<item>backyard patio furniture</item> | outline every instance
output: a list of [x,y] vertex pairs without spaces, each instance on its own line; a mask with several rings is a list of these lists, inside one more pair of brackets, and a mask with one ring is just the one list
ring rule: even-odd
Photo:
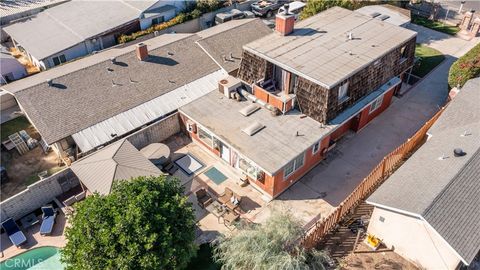
[[236,213],[233,211],[227,211],[227,212],[224,216],[223,214],[224,223],[228,229],[229,228],[230,230],[234,228],[229,227],[232,226],[233,226],[235,221],[237,221],[238,220],[240,216]]
[[36,213],[31,213],[23,217],[19,220],[20,223],[22,228],[25,229],[26,229],[38,223],[39,221],[39,220],[35,214]]
[[27,238],[26,237],[12,218],[10,218],[0,224],[1,225],[9,237],[10,241],[17,247],[19,247],[26,242],[27,242]]
[[239,196],[233,192],[230,188],[226,187],[224,193],[219,196],[218,201],[225,205],[225,206],[231,210],[234,210],[239,207],[241,200],[241,196]]
[[53,224],[54,226],[56,216],[56,212],[52,206],[41,207],[42,213],[43,211],[42,218],[42,223],[40,229],[40,235],[44,236],[46,235],[50,235],[53,229]]
[[226,212],[226,208],[219,202],[215,200],[207,206],[205,208],[208,212],[213,214],[213,215],[217,217],[219,223],[220,223],[220,219]]
[[213,200],[206,190],[206,189],[203,188],[196,191],[195,194],[197,198],[198,205],[203,208],[204,208],[210,204]]

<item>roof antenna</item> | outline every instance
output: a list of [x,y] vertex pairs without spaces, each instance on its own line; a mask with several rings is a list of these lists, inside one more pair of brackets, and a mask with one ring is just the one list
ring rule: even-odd
[[450,158],[444,154],[442,154],[442,156],[437,159],[440,160],[444,160]]
[[129,77],[129,82],[133,84],[136,83],[138,83],[138,81],[135,81],[130,78],[132,77]]
[[112,87],[118,86],[122,86],[122,85],[114,82],[114,80],[112,80]]
[[459,135],[462,137],[466,137],[471,135],[471,133],[469,133],[466,129],[463,134]]

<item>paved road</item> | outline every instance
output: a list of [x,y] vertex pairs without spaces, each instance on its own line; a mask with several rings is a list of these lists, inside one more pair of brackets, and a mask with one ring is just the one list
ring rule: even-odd
[[385,156],[405,141],[430,119],[440,107],[444,105],[448,94],[447,76],[449,68],[456,58],[462,55],[480,41],[479,37],[470,41],[464,40],[415,25],[409,27],[418,32],[417,41],[437,49],[446,54],[446,60],[415,86],[400,99],[394,98],[393,104],[383,113],[357,134],[350,134],[335,150],[333,158],[316,167],[275,200],[270,203],[266,209],[258,214],[254,219],[260,222],[268,216],[272,209],[289,209],[294,215],[305,223],[307,223],[320,213],[324,216],[331,212]]

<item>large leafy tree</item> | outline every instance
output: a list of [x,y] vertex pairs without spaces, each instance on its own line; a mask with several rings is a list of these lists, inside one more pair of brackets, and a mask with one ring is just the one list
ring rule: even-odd
[[73,216],[68,220],[71,224],[66,230],[67,244],[61,253],[63,262],[67,265],[66,269],[77,269],[81,270],[94,269],[182,269],[195,254],[194,233],[195,218],[192,206],[183,195],[183,189],[177,180],[161,176],[159,177],[141,177],[127,181],[118,181],[109,195],[102,196],[97,194],[88,197],[82,202],[77,204]]
[[302,236],[303,230],[301,224],[288,213],[274,212],[270,218],[262,224],[247,225],[236,232],[229,236],[221,236],[214,248],[214,256],[215,260],[223,265],[222,269],[249,270],[277,269],[294,270],[310,270],[324,269],[323,263],[328,259],[328,255],[324,252],[316,250],[307,251],[302,247],[298,245],[298,240]]

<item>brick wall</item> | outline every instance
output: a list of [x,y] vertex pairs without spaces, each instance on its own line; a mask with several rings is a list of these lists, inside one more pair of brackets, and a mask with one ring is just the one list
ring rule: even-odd
[[3,221],[8,218],[12,218],[16,220],[32,212],[50,202],[56,197],[78,185],[79,185],[79,181],[70,169],[67,168],[49,177],[39,181],[27,187],[27,189],[0,203],[0,214],[1,212],[0,220]]
[[179,132],[180,132],[180,123],[178,113],[175,113],[170,116],[155,123],[125,138],[133,145],[138,149],[140,149],[151,143],[164,141],[166,139]]

